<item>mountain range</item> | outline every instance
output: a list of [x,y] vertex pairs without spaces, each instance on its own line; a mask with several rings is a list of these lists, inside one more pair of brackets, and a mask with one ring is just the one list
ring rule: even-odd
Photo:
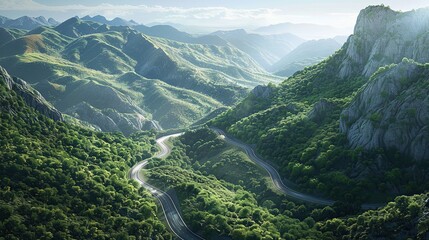
[[68,115],[92,125],[96,128],[106,131],[121,131],[128,134],[136,130],[150,128],[158,123],[148,121],[152,119],[157,121],[165,128],[183,127],[198,120],[216,109],[233,104],[246,94],[247,88],[271,81],[278,82],[280,79],[265,72],[255,61],[239,50],[230,46],[191,44],[147,36],[125,26],[110,26],[76,18],[72,18],[54,27],[40,27],[28,32],[11,29],[1,29],[0,54],[0,64],[13,74],[26,80],[44,95],[49,102]]
[[320,63],[296,73],[277,87],[269,86],[262,87],[236,106],[215,119],[212,124],[225,129],[230,133],[246,142],[257,146],[257,150],[261,155],[279,165],[280,173],[310,192],[321,192],[330,197],[347,201],[363,199],[378,201],[390,195],[419,193],[427,189],[427,166],[429,143],[428,123],[429,118],[427,93],[428,83],[426,75],[428,58],[427,48],[429,13],[427,8],[409,12],[396,12],[385,6],[372,6],[360,11],[354,32],[340,50]]
[[104,16],[98,15],[92,17],[88,15],[85,16],[81,18],[81,19],[85,21],[91,21],[112,26],[133,26],[138,25],[138,23],[132,20],[129,21],[122,18],[117,17],[111,20],[107,20]]
[[0,16],[0,27],[9,28],[14,28],[27,30],[31,30],[41,26],[55,26],[59,24],[59,22],[52,18],[47,19],[43,16],[35,17],[24,16],[16,19],[12,19],[2,16]]
[[[170,239],[182,236],[173,229],[185,228],[193,239],[429,239],[429,233],[429,50],[429,9],[400,12],[381,5],[367,7],[360,12],[352,36],[306,41],[292,34],[272,34],[275,30],[305,28],[323,31],[324,26],[280,25],[262,29],[271,35],[250,33],[244,30],[217,31],[205,36],[195,36],[166,25],[146,26],[118,18],[109,21],[103,16],[72,18],[56,25],[40,18],[22,22],[14,27],[0,27],[0,206],[0,236],[9,239],[109,239]],[[130,173],[130,166],[144,166],[145,171]],[[140,179],[139,184],[128,177],[134,174]],[[169,198],[169,208],[165,208],[162,198]],[[170,226],[179,218],[181,223],[179,227]],[[287,77],[270,74],[267,69]]]
[[[305,54],[307,56],[304,61],[300,55],[298,59],[294,59],[295,55],[293,54],[288,57],[287,55],[299,45],[305,42],[305,40],[297,36],[286,31],[281,34],[274,34],[264,35],[253,33],[248,33],[243,29],[239,29],[227,31],[217,31],[209,34],[201,35],[193,35],[176,29],[173,25],[157,24],[150,26],[142,25],[138,25],[131,23],[124,23],[123,26],[130,26],[138,31],[150,36],[158,37],[186,43],[215,45],[220,46],[225,46],[229,44],[237,48],[246,53],[265,69],[270,71],[277,66],[277,68],[282,65],[281,60],[296,63],[292,67],[284,65],[284,69],[277,69],[277,71],[284,70],[291,74],[300,69],[318,62],[332,53],[340,47],[333,50],[334,46],[322,41],[318,43],[324,43],[326,44],[318,47],[320,48],[309,47],[309,43]],[[105,24],[110,24],[103,16],[87,17],[82,19]],[[342,45],[346,41],[336,37]],[[284,76],[289,74],[279,74]]]
[[245,52],[266,69],[267,69],[274,64],[304,41],[304,40],[294,35],[289,33],[278,35],[263,35],[248,33],[242,29],[230,31],[218,31],[211,34],[212,35],[217,36],[225,40],[237,48]]
[[334,39],[321,39],[319,40],[315,40],[307,41],[301,44],[294,49],[268,68],[270,72],[273,72],[280,76],[288,77],[292,75],[296,72],[301,70],[308,66],[310,66],[320,62],[331,55],[336,51],[340,49],[342,45]]
[[287,23],[282,23],[265,26],[252,30],[256,33],[268,35],[289,33],[300,37],[308,40],[315,39],[327,38],[332,37],[336,35],[342,35],[344,32],[331,26],[325,25],[312,24],[304,23],[293,23],[285,22]]

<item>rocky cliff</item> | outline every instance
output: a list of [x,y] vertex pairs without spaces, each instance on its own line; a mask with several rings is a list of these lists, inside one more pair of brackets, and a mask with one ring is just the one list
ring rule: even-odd
[[408,59],[404,59],[401,63],[380,69],[373,75],[368,83],[347,108],[343,110],[340,122],[340,128],[341,132],[346,133],[349,141],[352,147],[362,147],[366,149],[371,149],[382,148],[389,149],[394,148],[398,150],[402,153],[411,156],[417,160],[429,159],[429,80],[428,82],[429,64],[422,65]]
[[339,69],[339,76],[344,79],[354,75],[362,75],[369,78],[378,68],[390,63],[399,63],[404,57],[409,58],[422,63],[429,62],[429,50],[427,47],[429,43],[429,9],[423,9],[407,12],[396,12],[385,6],[370,6],[360,12],[354,30],[354,34],[350,36],[344,47],[345,54],[342,59],[342,63]]
[[23,80],[15,77],[11,77],[5,69],[0,66],[0,78],[6,85],[9,90],[15,91],[18,95],[22,97],[27,104],[35,109],[44,115],[56,121],[64,121],[61,113],[45,100],[43,96],[29,85]]

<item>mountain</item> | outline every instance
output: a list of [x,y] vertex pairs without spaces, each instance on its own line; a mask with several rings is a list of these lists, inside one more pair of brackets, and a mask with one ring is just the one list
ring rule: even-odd
[[347,41],[349,36],[347,35],[338,35],[340,36],[335,36],[333,39],[338,42],[341,46]]
[[322,193],[333,198],[349,202],[376,201],[384,201],[397,195],[419,193],[428,190],[427,148],[429,150],[428,119],[427,80],[426,76],[428,56],[429,9],[423,9],[407,12],[396,12],[385,6],[370,6],[359,13],[354,33],[339,51],[318,64],[307,68],[293,75],[277,87],[269,85],[252,92],[246,99],[210,123],[223,128],[231,134],[248,143],[255,145],[259,154],[278,165],[281,174],[308,192]]
[[9,29],[0,27],[0,46],[8,42],[17,38],[21,37],[26,34],[26,32],[25,30],[17,29]]
[[228,43],[224,40],[216,36],[207,35],[201,36],[194,36],[185,32],[180,31],[173,27],[169,25],[155,25],[150,27],[143,25],[137,25],[132,27],[134,29],[145,34],[146,35],[168,39],[185,43],[202,44],[214,45],[221,46],[226,46]]
[[86,21],[76,18],[72,18],[55,27],[41,27],[25,33],[21,33],[5,28],[0,36],[6,42],[0,42],[0,62],[9,72],[25,80],[42,94],[54,106],[64,113],[67,121],[80,120],[81,124],[105,131],[120,131],[126,134],[130,134],[135,131],[159,127],[158,121],[162,128],[174,128],[187,126],[203,118],[217,109],[233,104],[243,97],[251,87],[271,81],[276,82],[280,79],[266,72],[246,54],[233,47],[182,43],[165,39],[146,36],[126,26],[111,26],[90,21]]
[[27,105],[33,108],[38,111],[42,114],[56,121],[63,121],[62,114],[49,103],[46,101],[42,95],[27,84],[24,80],[17,78],[13,78],[9,75],[5,69],[0,66],[0,73],[1,79],[8,90],[13,90],[16,94],[22,98]]
[[263,67],[267,69],[273,64],[278,61],[284,56],[304,41],[304,40],[292,34],[288,34],[276,35],[265,36],[257,34],[249,33],[242,29],[227,31],[218,31],[211,34],[212,35],[217,36],[227,41],[234,46],[239,49],[248,54],[257,62]]
[[128,21],[124,19],[117,17],[111,20],[107,20],[104,16],[98,15],[91,17],[88,15],[82,18],[81,19],[85,21],[91,21],[103,24],[114,26],[134,26],[138,24],[132,20]]
[[336,51],[340,49],[341,45],[337,41],[333,39],[322,39],[320,40],[313,40],[305,42],[300,45],[294,49],[281,59],[270,67],[269,70],[276,73],[276,75],[288,77],[292,75],[296,72],[303,69],[308,66],[315,64],[321,61],[331,55]]
[[[400,63],[404,57],[423,63],[429,62],[428,48],[424,47],[428,44],[427,28],[428,29],[429,14],[427,9],[420,9],[415,11],[403,13],[396,12],[388,8],[378,7],[376,8],[371,8],[361,13],[358,17],[357,23],[354,30],[355,34],[349,38],[346,46],[347,50],[342,60],[344,61],[341,65],[339,73],[340,77],[345,79],[355,74],[359,74],[368,77],[375,73],[380,67],[394,63]],[[378,17],[371,16],[379,13]]]
[[204,44],[223,46],[227,46],[227,42],[215,36],[206,35],[202,36],[194,36],[185,32],[180,31],[172,26],[164,24],[157,24],[150,26],[139,24],[133,21],[127,21],[120,18],[116,18],[110,21],[103,16],[99,15],[93,17],[87,16],[83,17],[82,20],[89,21],[114,26],[128,26],[140,32],[150,36],[164,38],[185,43]]
[[43,16],[35,17],[37,18],[26,16],[25,16],[15,19],[11,19],[1,16],[0,17],[0,27],[9,28],[15,28],[20,29],[31,30],[41,26],[54,26],[58,24],[58,22],[50,17],[47,21]]
[[[1,217],[0,231],[2,236],[13,239],[30,239],[55,238],[59,239],[136,238],[171,239],[171,235],[157,216],[157,207],[154,198],[146,191],[138,188],[124,177],[125,172],[134,163],[151,156],[155,139],[153,134],[141,133],[131,138],[126,138],[121,134],[94,132],[59,121],[53,121],[45,115],[49,106],[37,101],[42,99],[34,89],[13,77],[1,68],[0,75],[0,173],[2,177],[0,192],[0,205]],[[32,97],[36,101],[29,101]]]
[[429,72],[429,64],[423,65],[407,59],[404,59],[401,63],[390,65],[384,68],[380,68],[376,73],[372,75],[371,79],[366,85],[345,109],[341,112],[340,128],[341,132],[345,133],[352,147],[362,147],[365,149],[375,149],[380,148],[387,149],[394,148],[418,161],[423,161],[429,159],[429,150],[427,141],[429,138],[429,109],[427,108],[429,101],[429,83],[425,77]]
[[342,31],[331,26],[303,23],[282,23],[266,26],[260,27],[254,30],[256,33],[269,35],[276,34],[281,34],[290,33],[305,39],[312,39],[329,38],[338,35],[342,34]]

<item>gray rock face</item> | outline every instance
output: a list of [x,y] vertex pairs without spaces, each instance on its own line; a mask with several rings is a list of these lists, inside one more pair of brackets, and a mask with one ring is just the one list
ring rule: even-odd
[[345,49],[346,53],[339,70],[339,76],[344,79],[353,75],[362,75],[369,78],[378,68],[388,64],[401,62],[404,57],[412,59],[424,63],[429,61],[429,48],[427,48],[429,41],[429,9],[421,9],[404,13],[396,12],[387,7],[381,6],[371,6],[361,11],[354,30],[354,34],[350,37],[345,45]]
[[388,67],[379,71],[373,75],[365,88],[359,93],[348,107],[342,111],[340,122],[340,131],[347,134],[347,137],[352,147],[362,147],[365,149],[386,148],[384,149],[394,148],[398,150],[402,153],[411,156],[417,160],[422,160],[429,159],[429,82],[427,77],[429,72],[429,66],[418,64],[409,60],[404,60],[400,64]]
[[15,91],[18,95],[22,97],[27,104],[35,109],[44,115],[56,121],[64,121],[61,113],[44,99],[44,98],[39,92],[34,89],[23,80],[18,78],[13,78],[9,75],[5,69],[0,66],[0,75],[5,83],[8,89]]
[[257,97],[266,99],[272,96],[273,90],[274,89],[270,86],[257,85],[252,91],[252,94]]
[[120,131],[127,135],[132,133],[138,130],[147,130],[152,129],[151,125],[149,120],[142,115],[136,112],[132,113],[122,113],[110,108],[102,109],[98,109],[85,102],[82,102],[68,109],[64,112],[72,116],[90,123],[101,129],[103,131],[111,132]]
[[308,118],[311,120],[318,122],[322,121],[326,116],[329,113],[333,111],[336,107],[336,105],[335,104],[324,99],[322,99],[314,105],[313,109],[308,113]]

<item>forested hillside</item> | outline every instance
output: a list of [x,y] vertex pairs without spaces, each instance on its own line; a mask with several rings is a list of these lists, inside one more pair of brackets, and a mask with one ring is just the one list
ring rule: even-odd
[[401,196],[378,210],[371,210],[361,213],[359,209],[353,208],[346,203],[337,202],[332,206],[319,206],[288,200],[287,196],[276,192],[270,184],[267,174],[248,158],[244,152],[227,144],[223,139],[207,128],[191,131],[173,141],[174,145],[171,155],[165,159],[155,159],[148,165],[149,169],[144,172],[150,182],[176,196],[185,220],[192,229],[206,239],[230,237],[234,239],[361,239],[388,237],[394,239],[410,238],[415,239],[426,239],[428,235],[429,221],[428,214],[428,198],[427,194],[416,195],[411,197]]
[[[296,73],[277,87],[271,85],[254,92],[238,105],[213,121],[212,124],[219,126],[246,142],[256,145],[257,152],[277,165],[283,176],[300,185],[302,189],[312,193],[323,193],[331,198],[345,200],[349,202],[376,201],[384,201],[396,195],[417,193],[427,190],[428,168],[427,153],[429,136],[427,132],[428,122],[428,104],[426,91],[428,82],[426,74],[427,66],[415,62],[426,62],[425,55],[412,52],[408,41],[414,41],[422,53],[427,51],[420,46],[426,46],[427,25],[419,24],[422,16],[428,18],[427,10],[400,13],[383,6],[373,6],[361,11],[353,34],[340,51],[321,63]],[[385,42],[394,43],[403,51],[398,51],[385,46]],[[406,25],[415,22],[416,28],[406,29]],[[415,131],[420,132],[418,137],[414,138]],[[419,130],[411,130],[414,126]],[[402,59],[406,57],[414,60]]]
[[130,139],[121,134],[95,132],[76,127],[60,121],[53,121],[27,105],[21,96],[7,87],[5,79],[10,77],[3,73],[0,77],[0,173],[1,177],[0,188],[0,235],[6,239],[127,239],[131,238],[142,239],[170,239],[171,235],[156,215],[158,210],[154,199],[145,191],[126,179],[126,173],[130,166],[137,161],[150,156],[154,150],[154,136],[149,133],[133,135]]

